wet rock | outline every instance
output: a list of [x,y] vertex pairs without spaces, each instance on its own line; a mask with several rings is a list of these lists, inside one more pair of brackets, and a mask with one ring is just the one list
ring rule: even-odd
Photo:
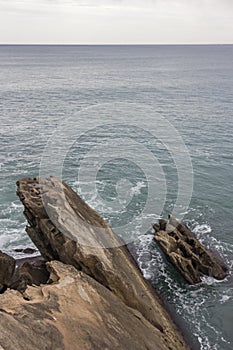
[[204,275],[210,276],[220,280],[224,279],[228,275],[228,270],[226,266],[214,253],[210,251],[199,242],[193,233],[189,230],[187,226],[179,222],[169,214],[169,223],[162,222],[159,226],[157,224],[153,225],[156,233],[155,240],[159,245],[170,261],[180,272],[185,279],[191,284],[195,284],[201,282],[201,276]]
[[10,286],[12,277],[14,273],[15,267],[15,259],[8,255],[0,251],[0,293],[4,292],[4,291]]
[[37,252],[37,250],[32,248],[18,248],[14,249],[14,251],[19,253],[28,254],[28,255],[33,254]]
[[[135,262],[121,239],[117,237],[102,217],[88,206],[68,185],[53,177],[46,180],[30,179],[26,178],[17,182],[17,193],[25,208],[24,213],[30,225],[25,229],[34,243],[40,251],[42,256],[48,261],[57,260],[69,265],[73,265],[76,269],[82,271],[82,275],[89,275],[96,283],[101,284],[103,293],[111,293],[113,299],[123,304],[125,308],[131,308],[136,318],[142,319],[144,323],[149,323],[153,328],[153,332],[159,334],[158,346],[154,343],[153,348],[160,348],[160,343],[166,344],[172,349],[186,350],[187,346],[175,325],[162,305],[156,293],[149,283],[144,279]],[[143,348],[134,346],[135,343],[130,334],[128,346],[113,344],[112,348]],[[91,348],[106,348],[103,335]],[[111,324],[115,330],[118,338],[121,338],[122,329],[118,323]],[[92,336],[92,322],[87,320],[86,331]],[[110,315],[114,304],[108,303]],[[151,349],[151,345],[144,345],[144,349]],[[133,336],[136,337],[137,327]]]

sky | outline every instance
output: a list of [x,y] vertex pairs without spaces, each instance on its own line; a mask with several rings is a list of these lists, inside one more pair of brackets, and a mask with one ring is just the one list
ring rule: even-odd
[[7,44],[109,44],[186,44],[225,43],[233,44],[233,0],[0,0],[0,44]]

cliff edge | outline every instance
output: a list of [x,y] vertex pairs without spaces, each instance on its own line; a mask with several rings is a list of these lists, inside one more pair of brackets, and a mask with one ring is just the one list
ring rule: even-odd
[[50,179],[42,180],[26,178],[17,182],[17,193],[24,206],[24,212],[29,224],[26,229],[27,233],[38,248],[46,262],[46,266],[49,277],[47,283],[27,286],[22,295],[18,290],[7,289],[0,297],[0,345],[5,349],[70,349],[74,350],[97,349],[159,349],[182,350],[188,348],[181,334],[165,309],[155,291],[143,277],[135,262],[123,242],[117,237],[103,218],[87,205],[68,185],[56,178],[52,177]]

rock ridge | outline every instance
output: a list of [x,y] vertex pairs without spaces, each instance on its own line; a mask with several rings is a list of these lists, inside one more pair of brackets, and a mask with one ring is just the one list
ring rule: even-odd
[[156,233],[154,238],[170,262],[174,265],[189,284],[193,284],[200,283],[203,275],[214,277],[215,279],[222,280],[228,275],[228,269],[224,262],[219,259],[216,255],[201,244],[187,226],[179,222],[171,215],[169,215],[169,223],[164,220],[160,220],[159,225],[155,224],[153,226]]
[[[103,218],[86,204],[69,186],[55,177],[49,179],[27,178],[17,181],[17,193],[24,206],[24,213],[28,222],[26,230],[31,239],[37,247],[46,262],[47,282],[43,281],[41,285],[36,285],[32,282],[23,292],[23,296],[18,290],[7,289],[0,297],[1,308],[0,313],[0,346],[7,349],[66,349],[70,350],[103,349],[139,349],[178,350],[189,349],[180,332],[163,306],[154,289],[143,277],[134,260],[121,239],[117,237]],[[20,339],[19,343],[16,348],[16,339]],[[12,336],[13,328],[17,330]]]

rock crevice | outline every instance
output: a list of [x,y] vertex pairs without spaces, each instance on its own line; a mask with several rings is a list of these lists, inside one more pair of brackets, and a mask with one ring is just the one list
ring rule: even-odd
[[169,223],[162,219],[159,223],[159,225],[155,224],[152,226],[155,230],[155,240],[159,245],[169,260],[179,271],[188,283],[192,284],[201,283],[201,276],[205,275],[213,277],[219,280],[223,279],[227,276],[228,270],[225,264],[219,258],[200,243],[192,232],[188,228],[187,226],[177,221],[173,216],[169,215]]

